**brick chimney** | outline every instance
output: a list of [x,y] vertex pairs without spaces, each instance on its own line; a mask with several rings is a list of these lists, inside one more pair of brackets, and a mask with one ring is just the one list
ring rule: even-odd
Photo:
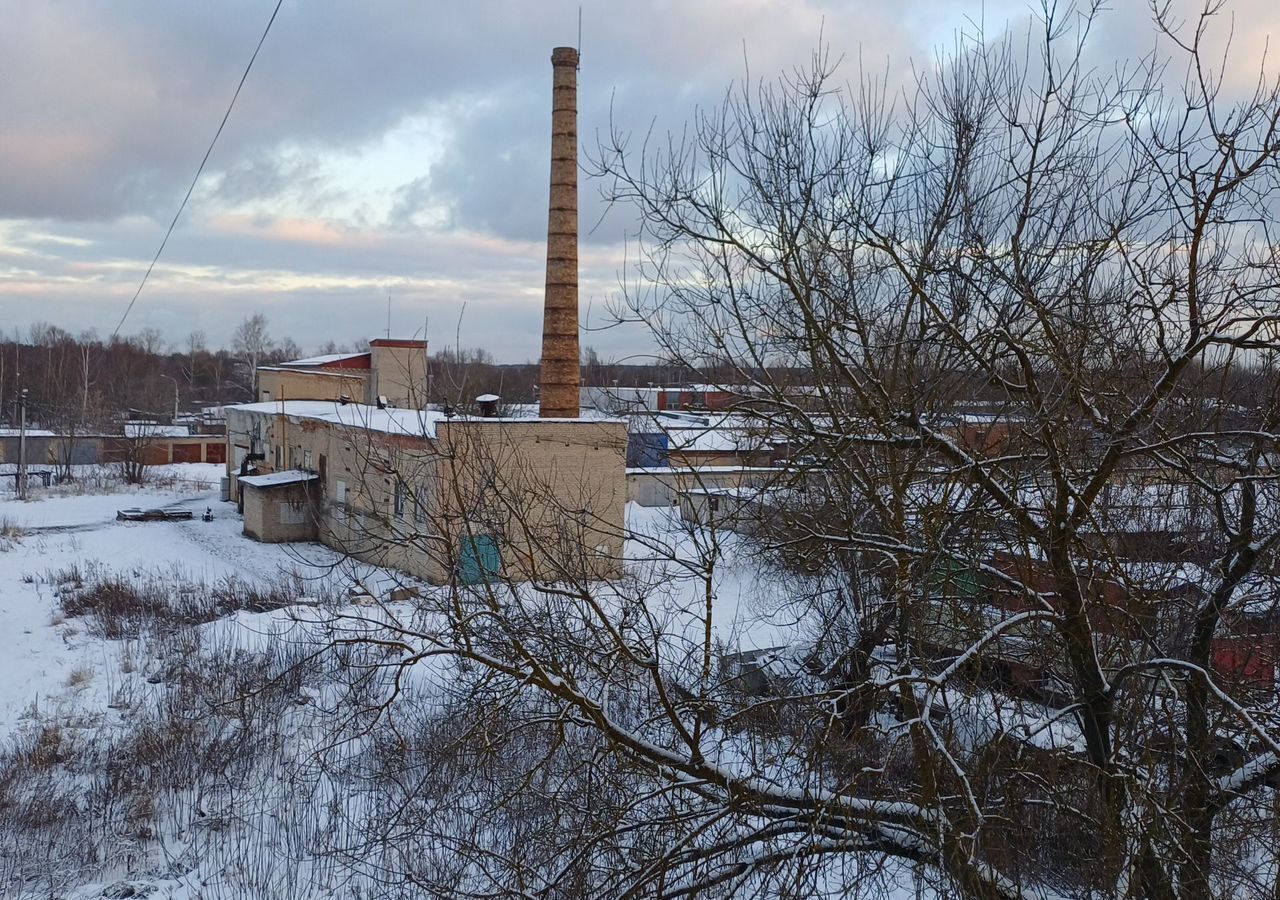
[[544,418],[576,418],[580,415],[579,393],[580,381],[578,319],[577,177],[576,78],[579,56],[575,48],[559,47],[552,51],[553,92],[550,191],[539,414]]

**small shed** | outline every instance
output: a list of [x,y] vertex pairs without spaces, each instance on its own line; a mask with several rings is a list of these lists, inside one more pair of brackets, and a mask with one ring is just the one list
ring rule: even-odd
[[263,542],[313,541],[318,539],[318,514],[319,478],[317,474],[303,470],[293,469],[277,472],[239,477],[237,483],[242,493],[244,527],[243,534]]
[[677,493],[681,517],[685,522],[745,533],[751,531],[759,516],[761,489],[745,487],[692,487],[681,490]]

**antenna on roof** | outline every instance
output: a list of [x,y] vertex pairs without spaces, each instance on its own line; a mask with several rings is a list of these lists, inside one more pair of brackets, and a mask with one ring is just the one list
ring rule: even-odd
[[391,336],[391,295],[388,293],[387,302],[387,317],[386,338],[389,340]]
[[580,71],[581,47],[582,25],[582,6],[579,4],[578,13],[578,31],[576,49],[579,55],[579,63],[576,68]]

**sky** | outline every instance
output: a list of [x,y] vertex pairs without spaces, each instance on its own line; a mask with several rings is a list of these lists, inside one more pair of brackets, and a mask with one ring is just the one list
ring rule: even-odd
[[[330,341],[349,346],[386,332],[389,300],[392,336],[426,336],[433,346],[485,347],[501,362],[533,361],[539,355],[549,166],[551,47],[578,43],[578,2],[469,2],[286,0],[186,210],[121,333],[155,328],[177,349],[198,329],[212,346],[228,343],[239,321],[261,311],[274,338],[290,338],[308,352]],[[107,336],[116,328],[221,119],[276,0],[61,0],[0,0],[0,326],[25,332],[36,321]],[[904,80],[978,26],[992,36],[1026,19],[1027,0],[697,0],[615,3],[583,1],[578,136],[585,152],[613,125],[631,133],[678,131],[700,107],[716,104],[736,79],[772,77],[806,61],[819,43],[845,59],[843,75],[856,78],[858,65]],[[606,358],[642,361],[650,347],[641,327],[604,328],[625,269],[634,212],[602,204],[599,184],[580,182],[582,341]],[[1272,34],[1280,36],[1280,6],[1269,0],[1228,0],[1218,31],[1233,34],[1227,74],[1255,73]],[[1154,41],[1145,0],[1113,0],[1090,39],[1100,59],[1148,51]],[[1190,12],[1196,0],[1174,0]]]

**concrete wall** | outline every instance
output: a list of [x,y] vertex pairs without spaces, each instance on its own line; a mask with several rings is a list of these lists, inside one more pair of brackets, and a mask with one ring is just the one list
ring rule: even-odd
[[[553,576],[564,567],[586,567],[598,578],[621,574],[623,517],[627,491],[624,461],[627,428],[623,422],[560,422],[536,420],[458,420],[438,423],[435,439],[384,434],[302,419],[283,424],[277,415],[228,409],[229,471],[234,475],[244,452],[270,451],[258,468],[265,472],[276,470],[274,447],[281,447],[282,468],[304,468],[323,475],[317,485],[318,539],[326,545],[373,564],[390,566],[437,584],[449,580],[463,548],[472,535],[492,535],[499,546],[505,575],[516,580]],[[263,525],[250,522],[246,488],[246,533]],[[233,476],[231,498],[238,496]]]
[[391,405],[403,408],[422,408],[432,400],[427,395],[427,347],[425,342],[409,340],[376,339],[370,342],[372,372],[368,402],[375,403],[378,396],[385,396]]
[[636,469],[627,469],[628,500],[649,507],[676,505],[680,494],[693,488],[732,488],[763,485],[771,478],[777,478],[780,470],[754,467],[730,467],[706,469],[672,468]]
[[369,388],[370,375],[368,371],[348,369],[344,370],[260,368],[258,372],[258,402],[286,400],[338,400],[344,395],[354,402],[364,403],[370,401]]
[[311,481],[267,488],[244,486],[244,534],[263,542],[281,542],[314,541],[318,537],[315,492],[309,488]]
[[626,425],[620,422],[485,421],[443,422],[438,429],[438,442],[442,460],[442,486],[447,493],[441,497],[440,512],[445,531],[458,547],[467,533],[487,533],[496,536],[506,573],[517,580],[548,579],[585,574],[605,578],[621,575],[626,491],[625,471]]

